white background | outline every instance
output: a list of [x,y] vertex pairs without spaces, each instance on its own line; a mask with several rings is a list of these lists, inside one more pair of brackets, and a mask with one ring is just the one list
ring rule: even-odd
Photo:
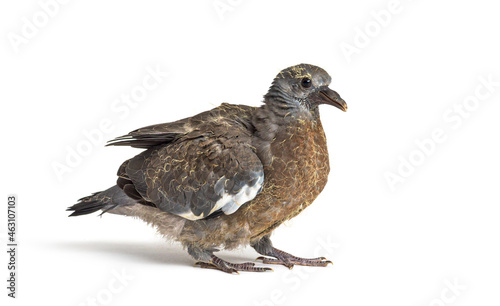
[[[1,251],[2,298],[10,305],[91,305],[131,305],[367,305],[494,305],[500,304],[499,187],[499,85],[488,91],[482,87],[480,77],[500,81],[499,5],[487,0],[463,1],[402,0],[394,6],[389,0],[359,1],[85,1],[72,1],[59,6],[46,21],[38,1],[3,1],[0,5],[0,98],[2,105],[2,196],[12,193],[19,195],[19,300],[6,298],[7,252]],[[166,242],[140,220],[111,215],[68,218],[65,209],[79,198],[114,185],[119,164],[141,151],[125,147],[104,147],[105,141],[143,126],[185,118],[225,102],[259,106],[274,76],[283,68],[302,62],[319,65],[333,76],[332,86],[348,102],[349,112],[322,105],[321,114],[328,140],[332,169],[327,187],[309,209],[273,233],[274,245],[299,256],[325,255],[335,264],[326,268],[274,267],[274,273],[232,275],[191,267],[194,262],[177,244]],[[123,106],[121,99],[140,87],[148,66],[170,74],[129,112],[112,107]],[[97,130],[102,119],[111,122],[112,130],[103,133],[87,154],[58,177],[53,165],[65,164],[68,152],[86,144],[85,132]],[[224,258],[236,262],[253,261],[259,254],[248,248],[220,254]],[[40,20],[35,32],[18,45],[11,42],[35,16]],[[415,144],[440,132],[445,141],[427,145],[427,155]],[[406,176],[391,189],[386,179],[387,173]],[[2,245],[6,245],[6,208],[1,209]],[[400,158],[420,163],[411,171],[401,165]],[[469,109],[461,118],[453,109],[465,103]],[[358,52],[346,57],[341,48],[350,45]],[[218,12],[213,4],[232,6],[230,11]],[[120,282],[116,274],[125,273],[130,279]]]

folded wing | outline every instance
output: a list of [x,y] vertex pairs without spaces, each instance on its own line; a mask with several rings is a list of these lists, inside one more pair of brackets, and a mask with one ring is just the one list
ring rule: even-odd
[[153,205],[164,211],[192,220],[203,219],[217,212],[228,214],[234,213],[240,206],[252,200],[261,190],[264,183],[264,173],[262,163],[256,154],[251,144],[252,131],[251,119],[252,107],[224,104],[219,107],[191,118],[172,123],[153,126],[131,132],[126,139],[119,138],[111,145],[128,145],[149,148],[123,164],[118,173],[118,184],[129,196],[140,200],[147,205]]

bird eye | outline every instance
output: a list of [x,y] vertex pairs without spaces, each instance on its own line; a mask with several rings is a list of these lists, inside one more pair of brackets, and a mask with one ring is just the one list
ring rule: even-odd
[[306,77],[301,80],[301,84],[303,88],[310,88],[312,86],[312,82],[311,79],[310,79]]

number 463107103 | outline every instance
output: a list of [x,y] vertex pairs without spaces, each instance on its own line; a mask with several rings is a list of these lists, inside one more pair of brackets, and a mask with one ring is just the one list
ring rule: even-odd
[[8,199],[8,229],[8,236],[9,242],[14,243],[16,242],[16,197],[14,196],[9,196]]

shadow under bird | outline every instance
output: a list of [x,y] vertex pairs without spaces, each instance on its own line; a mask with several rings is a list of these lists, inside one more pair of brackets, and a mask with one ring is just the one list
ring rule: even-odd
[[300,258],[273,247],[270,238],[271,232],[283,222],[292,218],[309,206],[325,187],[330,169],[326,138],[320,121],[319,104],[329,104],[346,112],[347,106],[338,93],[329,88],[331,77],[323,68],[307,64],[300,64],[282,70],[273,81],[260,107],[224,103],[213,109],[182,120],[140,128],[112,141],[107,145],[138,147],[145,150],[122,164],[117,173],[118,177],[116,185],[108,189],[80,199],[78,203],[68,208],[76,216],[99,211],[140,218],[155,227],[163,236],[180,242],[200,267],[216,269],[230,273],[241,271],[264,272],[272,269],[249,262],[236,264],[225,261],[214,254],[219,249],[234,249],[241,246],[250,245],[264,257],[257,258],[265,264],[280,264],[290,268],[294,265],[325,266],[331,262],[323,258]]

